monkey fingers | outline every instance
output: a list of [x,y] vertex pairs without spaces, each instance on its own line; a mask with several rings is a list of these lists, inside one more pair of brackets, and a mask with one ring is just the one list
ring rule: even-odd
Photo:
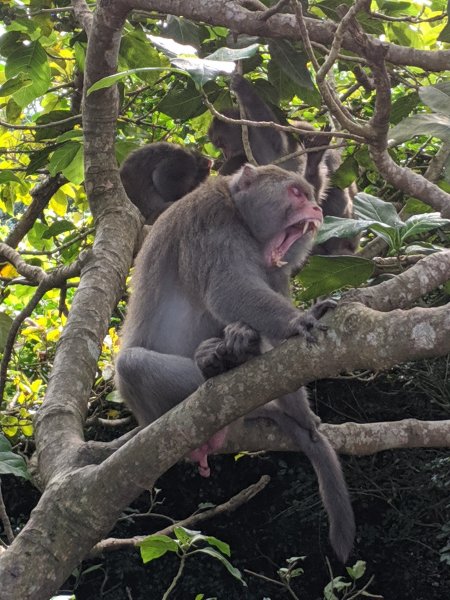
[[235,366],[239,366],[252,358],[261,354],[261,337],[259,332],[242,322],[235,322],[226,326],[224,330],[224,338],[226,353],[229,362],[234,362]]
[[308,312],[313,315],[315,319],[320,320],[329,310],[336,308],[337,302],[330,298],[324,300],[320,300],[314,304]]
[[194,356],[194,360],[205,378],[205,379],[209,379],[218,375],[226,371],[224,367],[223,355],[225,351],[225,346],[222,338],[209,338],[200,344],[197,349]]

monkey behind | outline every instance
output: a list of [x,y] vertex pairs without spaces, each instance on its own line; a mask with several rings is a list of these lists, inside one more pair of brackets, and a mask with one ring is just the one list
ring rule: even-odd
[[129,198],[139,209],[148,224],[152,224],[160,214],[176,201],[194,189],[208,176],[212,162],[197,151],[185,149],[180,146],[164,142],[158,142],[146,145],[131,153],[123,163],[120,172],[123,185]]

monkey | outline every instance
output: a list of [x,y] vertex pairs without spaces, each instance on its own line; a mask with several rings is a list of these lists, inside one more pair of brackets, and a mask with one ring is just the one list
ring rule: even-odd
[[[341,163],[339,152],[325,149],[317,152],[309,152],[277,164],[284,169],[295,171],[304,176],[308,182],[312,184],[316,192],[316,197],[322,208],[324,216],[335,216],[343,218],[352,218],[353,198],[357,191],[354,185],[347,189],[329,186],[329,178],[337,170]],[[291,134],[269,128],[248,127],[250,148],[258,165],[270,164],[282,157],[302,149],[328,145],[330,138],[319,133],[315,136],[299,135],[299,141]],[[208,135],[212,143],[222,150],[225,160],[218,173],[231,175],[242,166],[247,160],[242,140],[242,130],[240,126],[222,121],[215,117],[208,131]],[[231,80],[231,88],[235,93],[249,120],[281,122],[274,113],[259,96],[252,85],[242,75],[234,74]],[[359,236],[344,239],[332,238],[313,249],[313,254],[338,255],[355,253],[359,242]],[[236,119],[240,119],[240,111],[236,108],[223,110],[225,116]],[[308,122],[297,122],[298,127],[315,130]]]
[[[211,353],[206,341],[224,338],[228,347],[229,364],[239,364],[262,350],[259,336],[271,347],[292,336],[301,335],[310,343],[323,327],[318,320],[325,304],[318,303],[312,310],[303,312],[293,306],[289,298],[289,280],[292,273],[303,265],[312,247],[315,234],[322,221],[322,210],[316,203],[312,186],[301,176],[272,165],[260,167],[246,165],[234,175],[209,178],[196,189],[174,204],[158,218],[145,240],[137,259],[132,282],[132,292],[121,336],[121,348],[116,360],[116,387],[141,425],[149,424],[189,396],[212,374]],[[297,441],[312,463],[319,477],[321,493],[330,519],[332,544],[341,560],[345,560],[351,548],[354,535],[354,518],[338,459],[328,442],[317,428],[317,418],[310,409],[302,390],[268,405],[263,414],[276,422]],[[226,428],[190,454],[198,462],[200,475],[210,475],[206,455],[220,447],[226,435]]]
[[195,150],[187,150],[178,145],[162,142],[148,144],[131,153],[123,163],[120,172],[122,183],[129,198],[139,209],[148,225],[153,224],[157,217],[173,203],[199,185],[209,174],[212,161]]

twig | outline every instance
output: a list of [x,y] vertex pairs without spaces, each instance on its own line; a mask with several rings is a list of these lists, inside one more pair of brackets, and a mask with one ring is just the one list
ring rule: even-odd
[[311,61],[316,73],[316,82],[324,100],[329,110],[338,120],[342,127],[346,128],[351,134],[356,135],[359,139],[358,141],[372,137],[372,132],[368,126],[359,122],[356,122],[351,114],[340,101],[336,93],[328,83],[325,77],[337,58],[345,32],[355,14],[366,0],[358,0],[346,14],[336,29],[334,41],[329,54],[324,63],[320,66],[313,50],[304,18],[301,3],[296,0],[293,0],[293,5],[301,37],[307,54]]
[[1,477],[0,480],[0,521],[2,522],[6,535],[9,545],[14,541],[14,536],[10,521],[8,516],[4,502],[1,486]]
[[76,123],[81,122],[81,115],[75,115],[65,119],[59,120],[40,125],[15,125],[2,120],[0,120],[0,126],[10,129],[15,130],[31,130],[33,131],[43,129],[54,126],[70,123]]
[[270,8],[266,10],[261,14],[257,15],[259,19],[263,21],[267,21],[270,17],[279,12],[288,4],[289,4],[290,0],[279,0],[275,5]]
[[[61,174],[54,177],[49,177],[35,186],[31,192],[33,200],[26,210],[16,227],[10,232],[4,241],[10,247],[15,248],[33,226],[37,218],[47,205],[49,201],[56,192],[67,180]],[[0,260],[2,258],[0,254]]]
[[[156,532],[155,535],[170,535],[173,531],[174,527],[191,527],[202,521],[209,519],[226,512],[231,512],[237,509],[238,507],[247,502],[266,487],[270,480],[269,475],[263,475],[258,482],[250,486],[243,490],[226,502],[213,508],[191,516]],[[90,556],[95,556],[105,551],[114,551],[126,547],[135,546],[149,536],[134,536],[136,537],[126,539],[108,538],[95,545],[90,552]]]
[[[305,129],[295,126],[288,126],[279,124],[272,121],[252,121],[245,119],[235,119],[226,116],[219,112],[209,100],[203,91],[203,100],[212,114],[220,120],[228,123],[241,126],[244,125],[255,127],[269,127],[279,131],[301,134],[307,136],[314,136],[318,133],[316,129]],[[348,139],[363,143],[365,142],[365,138],[349,133],[337,131],[320,131],[320,135],[326,137],[334,137]]]
[[[25,319],[29,317],[47,291],[51,289],[59,287],[68,279],[79,275],[82,267],[88,258],[90,253],[86,251],[81,253],[77,260],[69,265],[61,267],[47,274],[42,270],[37,267],[33,267],[41,272],[38,286],[33,296],[27,305],[14,319],[8,334],[0,366],[0,402],[2,401],[6,383],[8,366],[12,353],[16,337],[21,326]],[[10,248],[9,251],[16,252]],[[26,265],[28,269],[31,265]]]

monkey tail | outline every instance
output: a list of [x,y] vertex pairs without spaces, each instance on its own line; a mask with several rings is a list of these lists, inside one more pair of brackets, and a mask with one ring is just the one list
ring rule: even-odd
[[291,432],[305,454],[309,458],[318,478],[320,494],[329,519],[330,529],[329,535],[331,544],[338,558],[345,564],[353,545],[355,534],[355,521],[348,491],[338,456],[327,439],[320,432],[316,432],[316,440],[311,439],[310,432],[296,425],[295,430]]

